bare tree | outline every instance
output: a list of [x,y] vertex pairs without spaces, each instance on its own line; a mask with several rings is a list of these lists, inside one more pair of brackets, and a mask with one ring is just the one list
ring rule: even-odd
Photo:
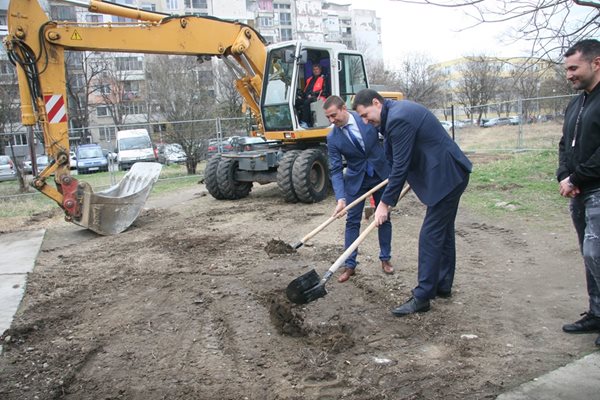
[[[529,42],[531,57],[558,59],[569,45],[581,39],[597,36],[600,29],[600,14],[598,10],[600,3],[594,1],[576,0],[492,0],[391,0],[405,3],[429,5],[441,7],[462,8],[474,21],[471,27],[483,24],[513,22],[515,27],[512,34],[512,40],[520,40]],[[576,13],[578,18],[573,18]]]
[[386,90],[400,90],[400,83],[396,72],[386,68],[382,60],[376,60],[366,59],[366,66],[369,80],[369,84],[382,87]]
[[132,114],[140,114],[146,112],[146,103],[140,99],[141,86],[145,85],[144,66],[142,58],[136,55],[123,56],[107,53],[96,53],[91,61],[100,71],[93,82],[95,91],[101,99],[100,103],[106,107],[112,119],[115,126],[120,127],[126,124],[128,116]]
[[109,69],[108,63],[104,60],[93,57],[91,52],[67,52],[65,59],[67,68],[66,85],[68,100],[70,122],[72,127],[80,130],[80,137],[83,144],[86,140],[86,136],[90,134],[88,128],[90,124],[90,98],[99,90],[99,86],[93,83],[99,81],[99,76]]
[[3,152],[5,148],[10,148],[9,153],[16,171],[19,184],[19,189],[22,193],[27,191],[27,186],[25,181],[22,167],[22,163],[17,160],[13,147],[14,143],[13,135],[17,129],[21,126],[19,113],[20,109],[19,94],[16,71],[14,67],[7,61],[2,61],[1,67],[4,73],[0,75],[0,130],[3,134],[0,137],[0,147]]
[[427,107],[434,108],[443,106],[445,97],[443,88],[444,84],[444,77],[442,71],[431,67],[433,61],[423,54],[414,54],[409,56],[402,61],[400,70],[397,73],[400,91],[404,93],[405,98],[420,103]]
[[501,64],[483,55],[465,57],[468,61],[460,67],[461,73],[457,90],[458,101],[466,110],[471,118],[477,113],[478,124],[484,112],[488,111],[485,108],[476,106],[487,104],[494,99],[500,82]]
[[171,123],[165,136],[170,142],[177,143],[181,145],[187,157],[186,165],[188,174],[196,174],[197,163],[205,156],[208,139],[214,136],[214,128],[207,124],[215,122],[197,121],[208,118],[214,118],[217,108],[213,87],[214,82],[211,74],[202,74],[195,57],[171,56],[147,56],[148,81],[150,92],[156,97],[151,100],[158,105],[165,120]]
[[[219,114],[225,117],[239,117],[243,116],[242,109],[243,99],[235,85],[236,78],[233,73],[222,61],[217,68],[216,75],[217,90],[218,92],[217,101],[220,113]],[[210,69],[208,72],[212,72]]]

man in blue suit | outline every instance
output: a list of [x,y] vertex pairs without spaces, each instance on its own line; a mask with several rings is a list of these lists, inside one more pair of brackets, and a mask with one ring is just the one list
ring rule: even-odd
[[[387,178],[390,168],[381,144],[378,133],[371,125],[365,124],[357,114],[348,112],[345,102],[338,96],[330,96],[325,102],[323,107],[327,118],[334,126],[327,138],[327,144],[332,184],[337,202],[334,215],[338,214],[342,210],[349,204]],[[395,270],[390,262],[391,254],[391,223],[388,218],[378,228],[380,251],[379,255],[383,272],[391,275]],[[364,201],[351,208],[347,213],[345,233],[345,248],[349,247],[359,236],[361,217],[364,205]],[[356,249],[345,262],[345,268],[337,281],[344,282],[354,275],[357,263],[356,259],[358,251]],[[376,204],[381,199],[383,188],[373,194]],[[342,155],[346,161],[346,171],[344,175]]]
[[455,247],[455,220],[461,195],[467,187],[473,165],[447,133],[436,117],[423,106],[406,100],[400,101],[384,100],[380,94],[371,89],[364,89],[357,93],[352,106],[366,122],[379,128],[380,133],[384,134],[386,155],[392,163],[389,181],[375,213],[375,218],[379,225],[387,221],[390,208],[396,205],[402,188],[407,180],[416,195],[427,207],[419,238],[418,267],[418,285],[412,290],[412,296],[403,304],[392,310],[393,315],[402,316],[418,312],[424,312],[430,310],[430,300],[436,297],[450,297],[454,277],[456,260]]

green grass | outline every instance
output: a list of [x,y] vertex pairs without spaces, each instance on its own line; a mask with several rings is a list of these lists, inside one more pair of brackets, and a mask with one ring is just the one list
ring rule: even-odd
[[565,213],[568,201],[559,195],[555,172],[557,165],[557,151],[545,151],[541,152],[515,153],[503,159],[487,163],[475,163],[469,186],[463,197],[463,204],[475,211],[489,215],[500,216],[511,214],[526,216],[555,215]]

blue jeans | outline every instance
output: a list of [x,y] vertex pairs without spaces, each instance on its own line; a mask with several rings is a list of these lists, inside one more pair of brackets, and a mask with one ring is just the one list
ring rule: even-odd
[[[345,248],[347,248],[357,239],[360,234],[360,229],[362,216],[364,205],[364,201],[351,208],[347,213],[345,235]],[[391,249],[392,227],[388,214],[388,219],[385,223],[378,227],[378,233],[380,250],[379,259],[383,261],[389,261],[391,257]],[[346,201],[349,204],[382,181],[377,175],[370,177],[365,174],[364,179],[359,192],[352,196],[347,196]],[[357,264],[356,258],[359,250],[357,248],[348,258],[345,262],[345,266],[351,268],[355,268]],[[385,188],[385,186],[373,194],[376,206],[378,205]]]
[[580,249],[583,256],[586,273],[587,290],[589,297],[589,311],[596,316],[600,317],[600,190],[596,190],[592,192],[581,194],[571,199],[570,206],[570,210],[573,223],[578,236]]

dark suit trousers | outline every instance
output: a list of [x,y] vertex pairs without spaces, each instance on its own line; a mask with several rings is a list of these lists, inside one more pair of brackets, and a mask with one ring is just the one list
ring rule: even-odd
[[[360,234],[361,221],[364,207],[364,200],[348,211],[346,220],[345,239],[345,248],[347,248],[357,239]],[[378,232],[380,251],[379,260],[390,260],[391,256],[391,247],[392,227],[388,216],[388,220],[378,228]],[[347,196],[346,201],[349,204],[382,181],[376,173],[372,178],[365,174],[363,182],[358,193],[352,196]],[[357,264],[356,260],[358,252],[358,249],[351,254],[345,262],[346,267],[355,268]],[[376,205],[378,205],[385,187],[375,192],[373,196]]]
[[419,236],[418,273],[418,285],[413,291],[413,296],[420,300],[427,300],[435,297],[438,290],[447,292],[451,290],[454,278],[456,262],[455,237],[455,223],[460,197],[468,185],[469,175],[467,175],[464,181],[445,197],[435,205],[428,207]]

